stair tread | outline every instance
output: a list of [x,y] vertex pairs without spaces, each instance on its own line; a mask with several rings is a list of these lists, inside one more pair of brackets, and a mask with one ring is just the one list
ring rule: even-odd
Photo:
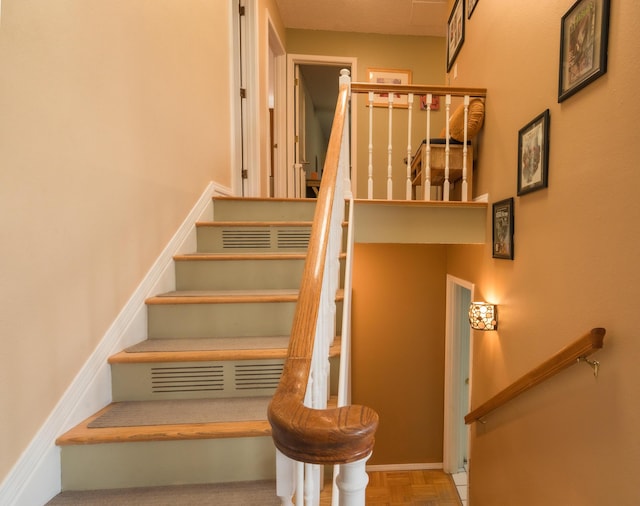
[[306,258],[306,253],[293,253],[269,252],[267,253],[246,253],[242,254],[238,253],[196,253],[182,254],[174,256],[174,260],[179,261],[221,261],[236,260],[240,261],[261,260],[298,260]]
[[312,221],[304,220],[281,221],[275,220],[260,221],[254,220],[246,220],[248,221],[241,220],[235,221],[227,220],[221,221],[201,221],[196,223],[196,227],[308,227],[312,225]]
[[248,506],[252,505],[273,506],[280,505],[280,501],[276,495],[276,483],[272,480],[262,480],[250,482],[238,482],[214,484],[176,485],[119,489],[110,489],[79,491],[63,491],[48,502],[46,506],[102,506],[106,504],[117,506],[133,505],[140,506],[176,505],[207,506],[214,504],[223,504],[227,506]]
[[[271,302],[297,302],[299,289],[258,289],[256,290],[197,290],[171,291],[148,298],[145,302],[149,305],[176,304],[202,304],[225,303],[248,303]],[[343,290],[339,289],[336,293],[336,300],[342,300],[343,296]]]
[[[246,337],[191,338],[174,338],[148,339],[130,347],[110,357],[108,363],[136,363],[239,360],[266,359],[273,359],[286,358],[289,336],[272,336],[260,337],[248,336]],[[330,350],[330,356],[339,356],[341,341],[337,336]]]
[[184,440],[266,436],[271,435],[271,429],[266,415],[267,407],[271,397],[249,398],[204,399],[199,401],[224,409],[225,403],[229,405],[239,402],[246,402],[256,404],[264,408],[264,417],[258,419],[185,423],[167,423],[151,425],[134,425],[114,427],[91,427],[90,425],[120,405],[131,407],[140,406],[144,403],[158,404],[160,410],[165,406],[178,406],[194,400],[152,401],[127,401],[110,404],[71,429],[57,439],[56,444],[60,446],[72,445],[152,441]]
[[260,289],[256,290],[196,290],[174,291],[168,292],[151,297],[145,302],[148,304],[190,304],[256,302],[296,302],[298,298],[299,289]]

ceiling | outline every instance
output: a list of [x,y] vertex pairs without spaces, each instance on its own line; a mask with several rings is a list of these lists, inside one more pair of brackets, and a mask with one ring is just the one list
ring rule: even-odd
[[366,33],[426,36],[445,36],[447,21],[447,0],[275,0],[286,28]]

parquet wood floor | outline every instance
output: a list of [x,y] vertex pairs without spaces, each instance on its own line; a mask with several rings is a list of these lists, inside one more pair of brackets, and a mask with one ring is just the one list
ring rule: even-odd
[[[440,470],[420,470],[418,471],[379,471],[368,472],[369,482],[366,492],[366,506],[462,506],[452,477]],[[331,506],[331,483],[325,486],[321,494],[320,506]]]

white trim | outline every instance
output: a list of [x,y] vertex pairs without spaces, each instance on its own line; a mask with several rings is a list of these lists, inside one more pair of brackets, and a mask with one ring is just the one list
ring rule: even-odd
[[175,287],[173,258],[175,254],[194,250],[196,232],[193,224],[205,216],[212,216],[212,196],[217,195],[231,195],[229,188],[210,183],[204,192],[107,331],[96,348],[59,401],[45,422],[4,480],[0,485],[0,504],[10,506],[31,506],[45,503],[61,490],[61,469],[59,448],[55,446],[55,438],[111,402],[111,384],[110,369],[107,360],[110,355],[146,338],[147,333],[145,299],[155,293],[171,290]]
[[[307,55],[301,54],[287,54],[287,130],[286,163],[281,166],[280,170],[285,172],[279,175],[291,184],[294,167],[294,135],[292,131],[294,123],[294,71],[296,64],[329,65],[350,65],[352,81],[356,80],[357,72],[357,58],[344,56]],[[355,112],[350,115],[351,127],[350,137],[351,141],[351,170],[352,192],[356,188],[357,176],[357,116]],[[354,93],[351,97],[351,111],[357,111],[356,97]],[[288,196],[293,196],[293,191],[288,187]]]
[[437,463],[423,463],[401,464],[375,465],[366,465],[366,471],[377,472],[409,471],[430,470],[438,470],[443,469],[443,462]]
[[[274,127],[274,137],[271,141],[277,146],[274,151],[274,197],[286,198],[286,179],[282,178],[276,168],[286,166],[286,144],[287,132],[286,123],[287,119],[286,112],[287,94],[286,79],[286,51],[267,8],[266,25],[267,42],[266,47],[267,55],[265,60],[269,63],[264,70],[268,73],[264,81],[269,82],[268,72],[274,72]],[[274,50],[274,69],[269,69],[270,63],[269,53]],[[267,114],[265,131],[269,130]],[[271,146],[267,146],[267,157],[270,153]],[[269,175],[265,174],[268,182]],[[266,163],[262,165],[267,167]]]
[[[470,282],[448,274],[446,280],[446,311],[445,334],[445,374],[444,397],[444,423],[443,446],[443,467],[446,472],[453,473],[458,472],[457,458],[459,450],[457,429],[460,418],[467,413],[460,413],[457,394],[459,387],[459,368],[458,351],[460,346],[458,335],[454,330],[454,324],[459,306],[459,302],[455,296],[454,286],[460,286],[470,291],[471,300],[474,300],[474,284]],[[470,335],[469,356],[469,362],[471,367],[473,351],[472,347],[473,341]],[[469,387],[471,390],[471,373],[469,379]]]
[[246,158],[244,162],[244,169],[248,171],[248,177],[245,181],[245,189],[244,196],[251,197],[259,197],[261,193],[261,160],[260,143],[261,135],[260,110],[261,92],[259,74],[258,42],[259,24],[256,6],[257,2],[244,2],[246,23],[245,37],[246,49],[246,72],[245,85],[247,90],[246,107],[245,139],[247,144],[246,148]]

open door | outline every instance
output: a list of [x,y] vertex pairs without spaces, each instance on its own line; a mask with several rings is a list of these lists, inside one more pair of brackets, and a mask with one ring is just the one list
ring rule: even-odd
[[469,462],[469,429],[464,421],[464,417],[469,411],[470,405],[471,373],[471,360],[472,352],[470,327],[468,321],[468,310],[473,296],[474,284],[449,275],[447,279],[446,294],[445,379],[444,443],[443,454],[443,466],[445,472],[453,474],[467,469]]
[[[288,197],[314,197],[318,190],[338,94],[340,70],[345,68],[350,70],[355,80],[357,62],[356,58],[290,54],[287,58],[287,123],[289,127],[287,134],[287,152],[286,175]],[[355,146],[355,115],[350,118],[351,144]],[[352,167],[355,172],[356,165],[355,152],[352,148]],[[352,97],[352,104],[356,104],[356,97]]]

